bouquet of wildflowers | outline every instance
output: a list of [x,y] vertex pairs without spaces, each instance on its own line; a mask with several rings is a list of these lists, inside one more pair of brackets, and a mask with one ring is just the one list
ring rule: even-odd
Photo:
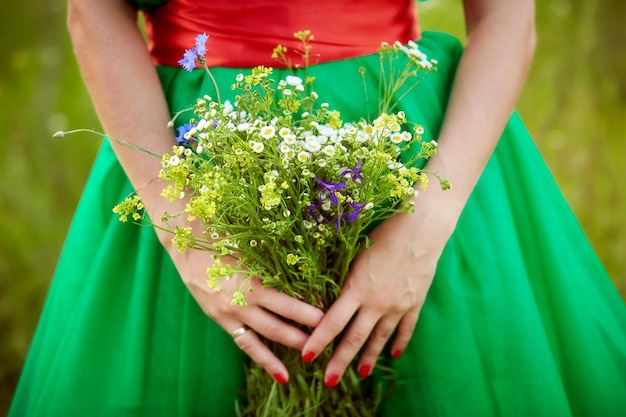
[[[369,245],[367,234],[376,224],[394,213],[411,211],[416,184],[425,188],[428,184],[426,173],[415,164],[432,156],[436,150],[435,141],[422,141],[423,128],[418,125],[409,126],[403,112],[393,113],[391,98],[407,80],[417,81],[434,67],[434,61],[430,61],[412,44],[383,45],[380,50],[381,67],[387,63],[387,76],[381,88],[379,114],[372,120],[345,121],[315,93],[313,77],[291,75],[279,80],[274,79],[272,67],[257,67],[233,80],[232,88],[238,92],[234,103],[205,95],[196,99],[191,120],[178,128],[177,143],[168,154],[162,155],[162,168],[158,176],[166,183],[162,195],[170,200],[185,199],[187,204],[183,214],[163,213],[166,220],[176,216],[187,216],[188,221],[202,223],[202,234],[194,234],[191,226],[173,228],[173,242],[180,251],[190,248],[211,251],[214,261],[207,271],[207,285],[219,289],[220,283],[236,274],[260,279],[264,286],[271,287],[326,310],[339,295],[353,258]],[[292,377],[288,384],[279,385],[256,364],[247,367],[247,406],[243,415],[363,416],[374,415],[379,396],[365,391],[353,368],[349,370],[336,388],[330,390],[324,386],[323,371],[334,350],[331,345],[312,363],[303,363],[299,351],[268,341],[275,354],[284,361]],[[131,215],[136,222],[140,217],[141,201],[134,195],[114,209],[124,221]],[[202,64],[207,35],[198,35],[196,47],[186,52],[181,64],[189,70],[198,58]],[[302,42],[302,54],[307,63],[312,36],[305,30],[295,34]],[[400,54],[410,57],[404,69],[393,72],[392,60]],[[246,289],[233,291],[232,304],[246,305]],[[278,45],[273,56],[287,65],[286,48]],[[400,155],[411,148],[412,160],[402,161]],[[230,256],[236,259],[236,265],[222,261]],[[444,188],[449,185],[435,174]]]

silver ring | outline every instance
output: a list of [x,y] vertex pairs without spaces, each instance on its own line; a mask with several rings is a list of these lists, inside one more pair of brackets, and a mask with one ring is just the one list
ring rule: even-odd
[[231,332],[233,339],[235,339],[240,336],[241,336],[246,333],[248,329],[247,328],[246,326],[242,326],[238,328]]

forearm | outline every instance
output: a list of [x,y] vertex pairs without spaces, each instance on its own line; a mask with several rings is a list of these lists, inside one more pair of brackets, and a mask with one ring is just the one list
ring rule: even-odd
[[[68,2],[68,28],[80,68],[99,118],[106,134],[135,144],[158,154],[170,151],[173,141],[173,132],[167,126],[170,115],[155,68],[152,63],[142,36],[136,24],[136,13],[122,0],[78,0]],[[142,199],[147,211],[156,223],[165,208],[171,212],[180,211],[180,205],[167,207],[168,201],[160,196],[160,185],[155,180],[160,168],[160,159],[140,151],[131,149],[112,141],[113,148],[128,177]],[[167,245],[169,241],[168,235],[160,232],[161,241]]]
[[416,199],[416,218],[421,218],[436,228],[440,228],[448,233],[452,232],[467,200],[486,165],[498,141],[515,104],[530,65],[534,48],[534,9],[532,1],[472,0],[466,2],[468,41],[457,71],[453,89],[440,135],[438,153],[429,161],[428,168],[449,180],[453,187],[449,190],[443,191],[434,183]]

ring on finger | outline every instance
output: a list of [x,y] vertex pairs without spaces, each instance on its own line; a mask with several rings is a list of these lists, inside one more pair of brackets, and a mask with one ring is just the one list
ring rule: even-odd
[[231,334],[233,338],[234,339],[235,339],[241,336],[247,332],[248,328],[245,326],[241,326],[232,331]]

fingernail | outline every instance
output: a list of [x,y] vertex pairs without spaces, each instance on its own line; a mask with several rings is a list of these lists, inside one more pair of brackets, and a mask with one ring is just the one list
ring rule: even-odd
[[274,373],[272,376],[279,384],[284,385],[287,381],[287,379],[280,373]]
[[401,350],[397,350],[393,352],[392,355],[394,359],[398,359],[401,356],[402,352]]
[[371,368],[371,366],[369,365],[363,365],[359,367],[358,371],[358,375],[362,378],[369,376]]
[[315,353],[310,351],[303,354],[302,358],[304,362],[308,362],[312,361],[315,356]]
[[331,374],[325,381],[325,385],[329,388],[334,388],[337,384],[339,380],[339,376],[336,374]]

